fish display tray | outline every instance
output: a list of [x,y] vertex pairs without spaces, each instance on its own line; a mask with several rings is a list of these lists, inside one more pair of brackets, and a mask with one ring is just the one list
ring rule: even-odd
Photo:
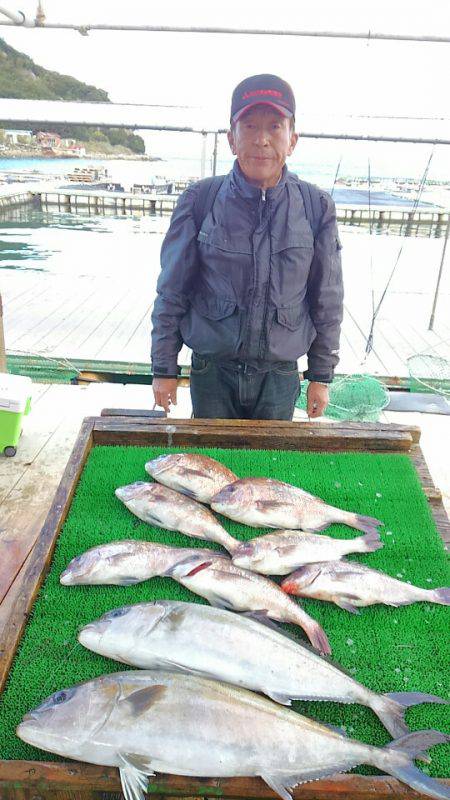
[[[142,524],[113,498],[113,487],[147,477],[143,467],[145,460],[169,449],[200,449],[222,460],[241,475],[269,475],[296,483],[338,506],[376,516],[387,523],[380,531],[386,547],[366,559],[371,566],[385,568],[379,558],[391,551],[394,559],[402,555],[402,564],[423,563],[425,554],[433,582],[423,586],[444,585],[445,558],[439,534],[448,543],[450,527],[437,490],[433,484],[419,446],[420,429],[405,426],[356,423],[337,424],[196,420],[174,421],[122,414],[116,410],[113,415],[85,419],[51,508],[16,595],[9,620],[0,639],[0,800],[93,800],[120,793],[120,782],[117,769],[64,761],[53,755],[34,750],[13,737],[2,753],[2,725],[12,704],[23,704],[19,685],[14,696],[15,671],[27,664],[27,684],[37,680],[36,699],[22,710],[13,709],[17,717],[64,684],[64,657],[75,659],[81,666],[74,683],[107,671],[124,670],[124,666],[84,650],[65,630],[51,646],[63,648],[57,672],[37,679],[28,635],[51,615],[52,587],[68,558],[101,541],[123,538],[147,538],[185,546],[203,546],[204,542]],[[445,695],[445,685],[432,685],[436,680],[435,661],[445,648],[442,615],[448,609],[423,603],[399,609],[372,606],[356,618],[329,604],[305,599],[305,609],[323,625],[329,635],[336,660],[372,688],[382,691],[419,690]],[[132,587],[59,587],[75,599],[79,610],[77,625],[121,604],[165,597],[204,602],[173,581],[157,579]],[[416,798],[422,796],[390,777],[371,774],[345,774],[299,786],[292,793],[302,800]],[[150,794],[187,797],[275,797],[271,789],[258,778],[203,779],[160,775],[150,781]],[[361,707],[322,703],[296,703],[293,707],[322,721],[344,722],[348,733],[360,739],[365,714],[374,719],[375,734],[365,740],[382,745],[391,739],[370,711]],[[382,653],[358,652],[358,630],[373,625],[372,614],[386,629],[386,618],[396,627],[391,636],[395,657],[385,648],[391,634],[385,630]],[[423,705],[408,712],[407,719],[413,729],[433,727],[444,730],[445,706]],[[421,635],[421,619],[432,648],[421,666],[424,678],[419,686],[399,681],[414,681],[414,646]],[[401,551],[409,539],[401,540],[401,532],[417,512],[416,529],[417,551]],[[380,662],[390,662],[393,678],[388,686],[372,675],[370,682],[364,670],[379,671]],[[84,522],[95,517],[97,539],[80,543]],[[257,532],[226,520],[225,525],[233,535],[250,538]],[[356,532],[334,524],[326,534],[353,537]],[[58,605],[57,612],[64,623],[70,612]],[[347,635],[344,640],[337,621],[345,621]],[[404,580],[415,578],[406,565]],[[106,531],[114,513],[113,535]],[[398,636],[409,621],[409,634]],[[42,631],[41,650],[46,640]],[[86,512],[77,517],[82,506]]]

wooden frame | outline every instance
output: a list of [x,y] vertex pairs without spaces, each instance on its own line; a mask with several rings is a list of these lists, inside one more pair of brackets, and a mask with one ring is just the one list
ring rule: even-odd
[[[358,451],[407,454],[414,464],[440,533],[446,542],[450,543],[450,526],[439,491],[435,488],[419,445],[420,428],[390,424],[345,423],[332,425],[302,422],[218,420],[172,420],[129,415],[129,411],[119,412],[115,409],[113,416],[103,412],[101,417],[89,417],[84,420],[50,510],[15,598],[8,622],[0,636],[0,693],[4,686],[28,616],[50,565],[57,539],[68,513],[78,480],[90,451],[96,445],[189,446],[325,451]],[[103,799],[105,793],[120,793],[120,781],[116,769],[74,762],[62,763],[0,760],[0,800],[41,800],[53,798],[68,800]],[[391,800],[395,798],[416,798],[423,797],[390,776],[368,777],[357,775],[341,775],[297,787],[292,794],[300,800]],[[159,775],[149,786],[150,793],[168,796],[248,797],[271,798],[276,795],[258,778],[204,779]],[[449,779],[442,784],[450,785]]]

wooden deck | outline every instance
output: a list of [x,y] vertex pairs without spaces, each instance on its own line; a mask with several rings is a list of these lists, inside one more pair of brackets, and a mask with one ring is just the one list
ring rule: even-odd
[[[111,275],[95,274],[94,265],[80,266],[79,275],[51,274],[40,268],[43,262],[36,261],[31,270],[29,261],[26,269],[3,269],[1,289],[3,301],[6,348],[10,352],[68,359],[94,359],[139,362],[149,362],[151,316],[158,266],[149,262],[149,270],[115,265]],[[434,330],[428,330],[434,288],[443,244],[441,240],[415,239],[398,240],[404,250],[399,266],[376,320],[373,351],[364,360],[366,339],[369,332],[372,309],[370,260],[373,254],[377,264],[375,294],[377,303],[393,265],[393,250],[386,251],[386,237],[371,237],[345,228],[341,233],[346,255],[344,259],[345,311],[341,340],[340,373],[366,372],[379,375],[404,376],[408,375],[407,358],[416,353],[431,352],[450,360],[450,320],[446,312],[450,306],[450,268],[444,268]],[[180,364],[189,364],[189,355],[186,348],[180,355]],[[304,358],[300,363],[301,370],[306,363]]]

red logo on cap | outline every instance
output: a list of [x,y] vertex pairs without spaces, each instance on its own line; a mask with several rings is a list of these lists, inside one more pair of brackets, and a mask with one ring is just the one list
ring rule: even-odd
[[252,97],[264,95],[269,95],[273,97],[281,98],[283,97],[282,93],[276,90],[266,89],[268,90],[260,89],[247,92],[242,96],[242,99],[249,99]]

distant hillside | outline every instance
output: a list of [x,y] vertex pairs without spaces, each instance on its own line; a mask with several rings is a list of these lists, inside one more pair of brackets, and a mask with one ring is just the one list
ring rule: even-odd
[[[107,92],[82,82],[72,77],[48,70],[36,64],[29,56],[14,49],[0,38],[0,98],[36,99],[49,100],[110,102]],[[60,126],[51,124],[51,130],[65,137],[71,137],[87,142],[97,142],[106,141],[113,145],[121,145],[136,153],[145,153],[144,139],[127,129],[107,128],[98,129],[84,126]],[[22,123],[0,122],[0,127],[11,127],[27,129],[30,127]],[[49,125],[44,123],[35,125],[35,130],[48,129]]]

